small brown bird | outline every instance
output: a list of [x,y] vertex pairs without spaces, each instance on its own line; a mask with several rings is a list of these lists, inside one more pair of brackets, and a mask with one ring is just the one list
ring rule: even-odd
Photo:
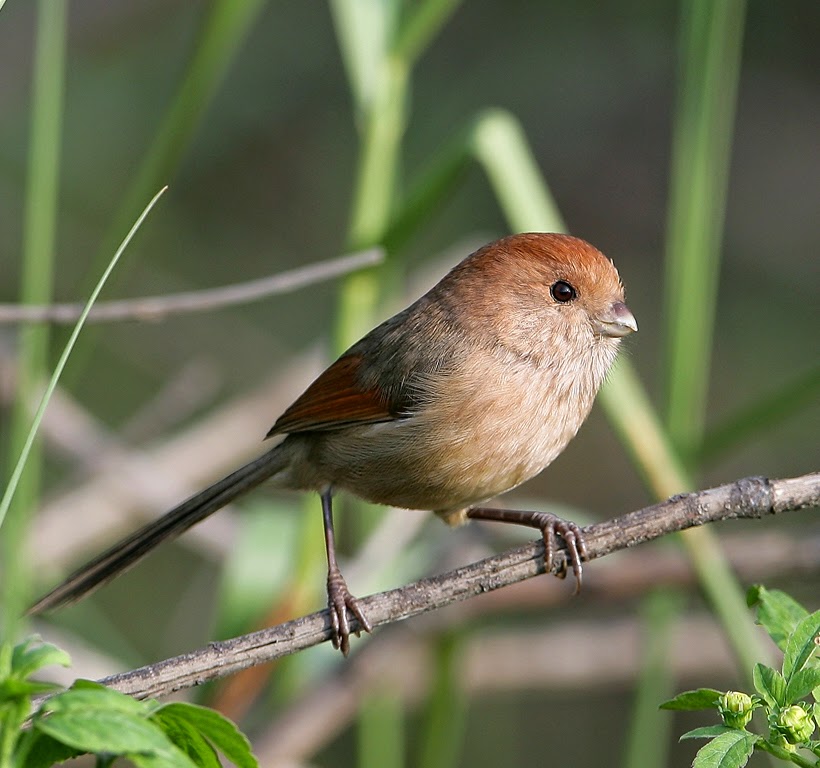
[[279,418],[267,436],[286,435],[277,446],[117,544],[80,569],[31,608],[32,614],[73,602],[131,566],[161,542],[176,536],[264,481],[281,488],[316,491],[321,495],[328,566],[327,589],[334,646],[348,653],[352,614],[359,624],[352,631],[372,629],[347,586],[336,561],[331,498],[340,489],[374,503],[434,512],[452,526],[474,518],[516,523],[542,530],[548,570],[552,568],[557,534],[564,539],[578,585],[585,551],[578,526],[549,514],[482,507],[482,503],[528,480],[553,461],[580,428],[616,355],[621,337],[637,330],[636,320],[625,304],[623,287],[612,261],[582,239],[560,234],[529,233],[509,236],[481,248],[460,263],[423,297],[370,332],[321,374]]

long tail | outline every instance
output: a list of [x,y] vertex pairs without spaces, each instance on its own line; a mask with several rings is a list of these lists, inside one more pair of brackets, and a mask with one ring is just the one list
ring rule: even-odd
[[157,520],[146,525],[74,572],[61,584],[40,599],[29,609],[28,614],[36,614],[78,601],[135,564],[163,541],[172,540],[243,494],[257,486],[285,467],[288,458],[277,447],[234,472],[176,507]]

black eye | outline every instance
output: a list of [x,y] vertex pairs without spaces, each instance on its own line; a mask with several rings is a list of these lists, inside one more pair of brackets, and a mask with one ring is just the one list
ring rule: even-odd
[[559,280],[551,286],[550,291],[552,298],[559,303],[566,303],[576,298],[577,294],[572,285],[565,281]]

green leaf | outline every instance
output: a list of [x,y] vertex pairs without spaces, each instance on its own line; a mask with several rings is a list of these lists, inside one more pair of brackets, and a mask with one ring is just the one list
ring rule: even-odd
[[786,682],[783,677],[777,670],[759,663],[755,665],[753,674],[754,684],[757,691],[770,707],[784,706],[786,701],[785,696],[786,686]]
[[69,689],[55,696],[44,702],[41,709],[41,713],[86,713],[93,710],[123,712],[145,719],[151,712],[150,703],[136,700],[131,697],[92,681],[84,680],[77,680]]
[[679,740],[702,738],[713,738],[724,734],[733,732],[740,733],[744,732],[724,725],[713,725],[696,728],[682,735]]
[[[166,755],[162,755],[139,753],[130,753],[122,756],[128,759],[132,764],[138,768],[170,768],[170,764]],[[174,748],[177,753],[181,756],[180,759],[184,759],[185,763],[174,763],[173,766],[180,766],[184,765],[190,768],[200,768],[196,763],[192,762],[190,758],[178,749]],[[119,762],[115,765],[119,768]]]
[[702,688],[681,693],[660,705],[660,709],[673,710],[682,710],[689,711],[711,709],[715,707],[718,699],[722,694],[720,691],[709,688]]
[[794,674],[803,668],[812,656],[818,652],[818,638],[820,634],[820,611],[816,611],[799,622],[788,638],[784,653],[783,674],[787,681],[790,681]]
[[162,706],[153,716],[173,717],[194,727],[238,768],[258,768],[258,763],[252,752],[249,741],[233,722],[212,709],[187,703],[177,702]]
[[786,687],[785,698],[785,704],[791,704],[799,701],[810,694],[816,688],[820,685],[820,667],[816,666],[810,666],[802,669],[795,673]]
[[41,694],[48,693],[62,689],[62,687],[56,684],[12,678],[0,681],[0,704],[16,699],[35,696]]
[[14,647],[12,658],[12,675],[19,678],[26,678],[43,667],[54,665],[69,667],[71,662],[68,654],[61,649],[49,643],[42,643],[37,636],[30,636]]
[[779,590],[768,590],[761,585],[756,585],[747,591],[747,604],[751,607],[757,606],[757,620],[766,630],[772,639],[781,650],[785,651],[786,641],[800,621],[809,614],[803,607],[787,594]]
[[47,768],[84,753],[43,733],[33,730],[27,730],[22,736],[13,755],[12,764],[13,768]]
[[168,713],[160,712],[154,714],[150,719],[162,729],[168,738],[200,768],[222,768],[215,750],[199,730],[187,722]]
[[54,712],[47,717],[35,717],[34,728],[69,746],[91,753],[134,754],[155,755],[164,759],[168,768],[191,768],[195,764],[174,746],[159,727],[143,718],[123,711],[113,710],[90,709],[84,712],[73,708],[71,710]]
[[0,762],[8,758],[16,747],[21,727],[28,717],[31,703],[26,699],[19,699],[6,702],[0,706]]
[[693,763],[693,768],[741,768],[747,764],[749,758],[753,752],[755,744],[760,738],[756,735],[743,731],[730,729],[730,732],[721,734],[705,745],[698,752]]

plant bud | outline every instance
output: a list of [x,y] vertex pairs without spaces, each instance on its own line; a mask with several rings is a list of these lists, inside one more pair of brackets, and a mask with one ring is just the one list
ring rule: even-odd
[[742,692],[732,691],[728,691],[718,699],[718,709],[725,725],[732,728],[739,729],[743,729],[748,724],[752,717],[754,706],[752,699],[748,694]]
[[815,729],[815,725],[810,715],[801,705],[797,704],[786,708],[781,711],[774,726],[776,731],[783,735],[790,744],[801,744],[809,741]]

